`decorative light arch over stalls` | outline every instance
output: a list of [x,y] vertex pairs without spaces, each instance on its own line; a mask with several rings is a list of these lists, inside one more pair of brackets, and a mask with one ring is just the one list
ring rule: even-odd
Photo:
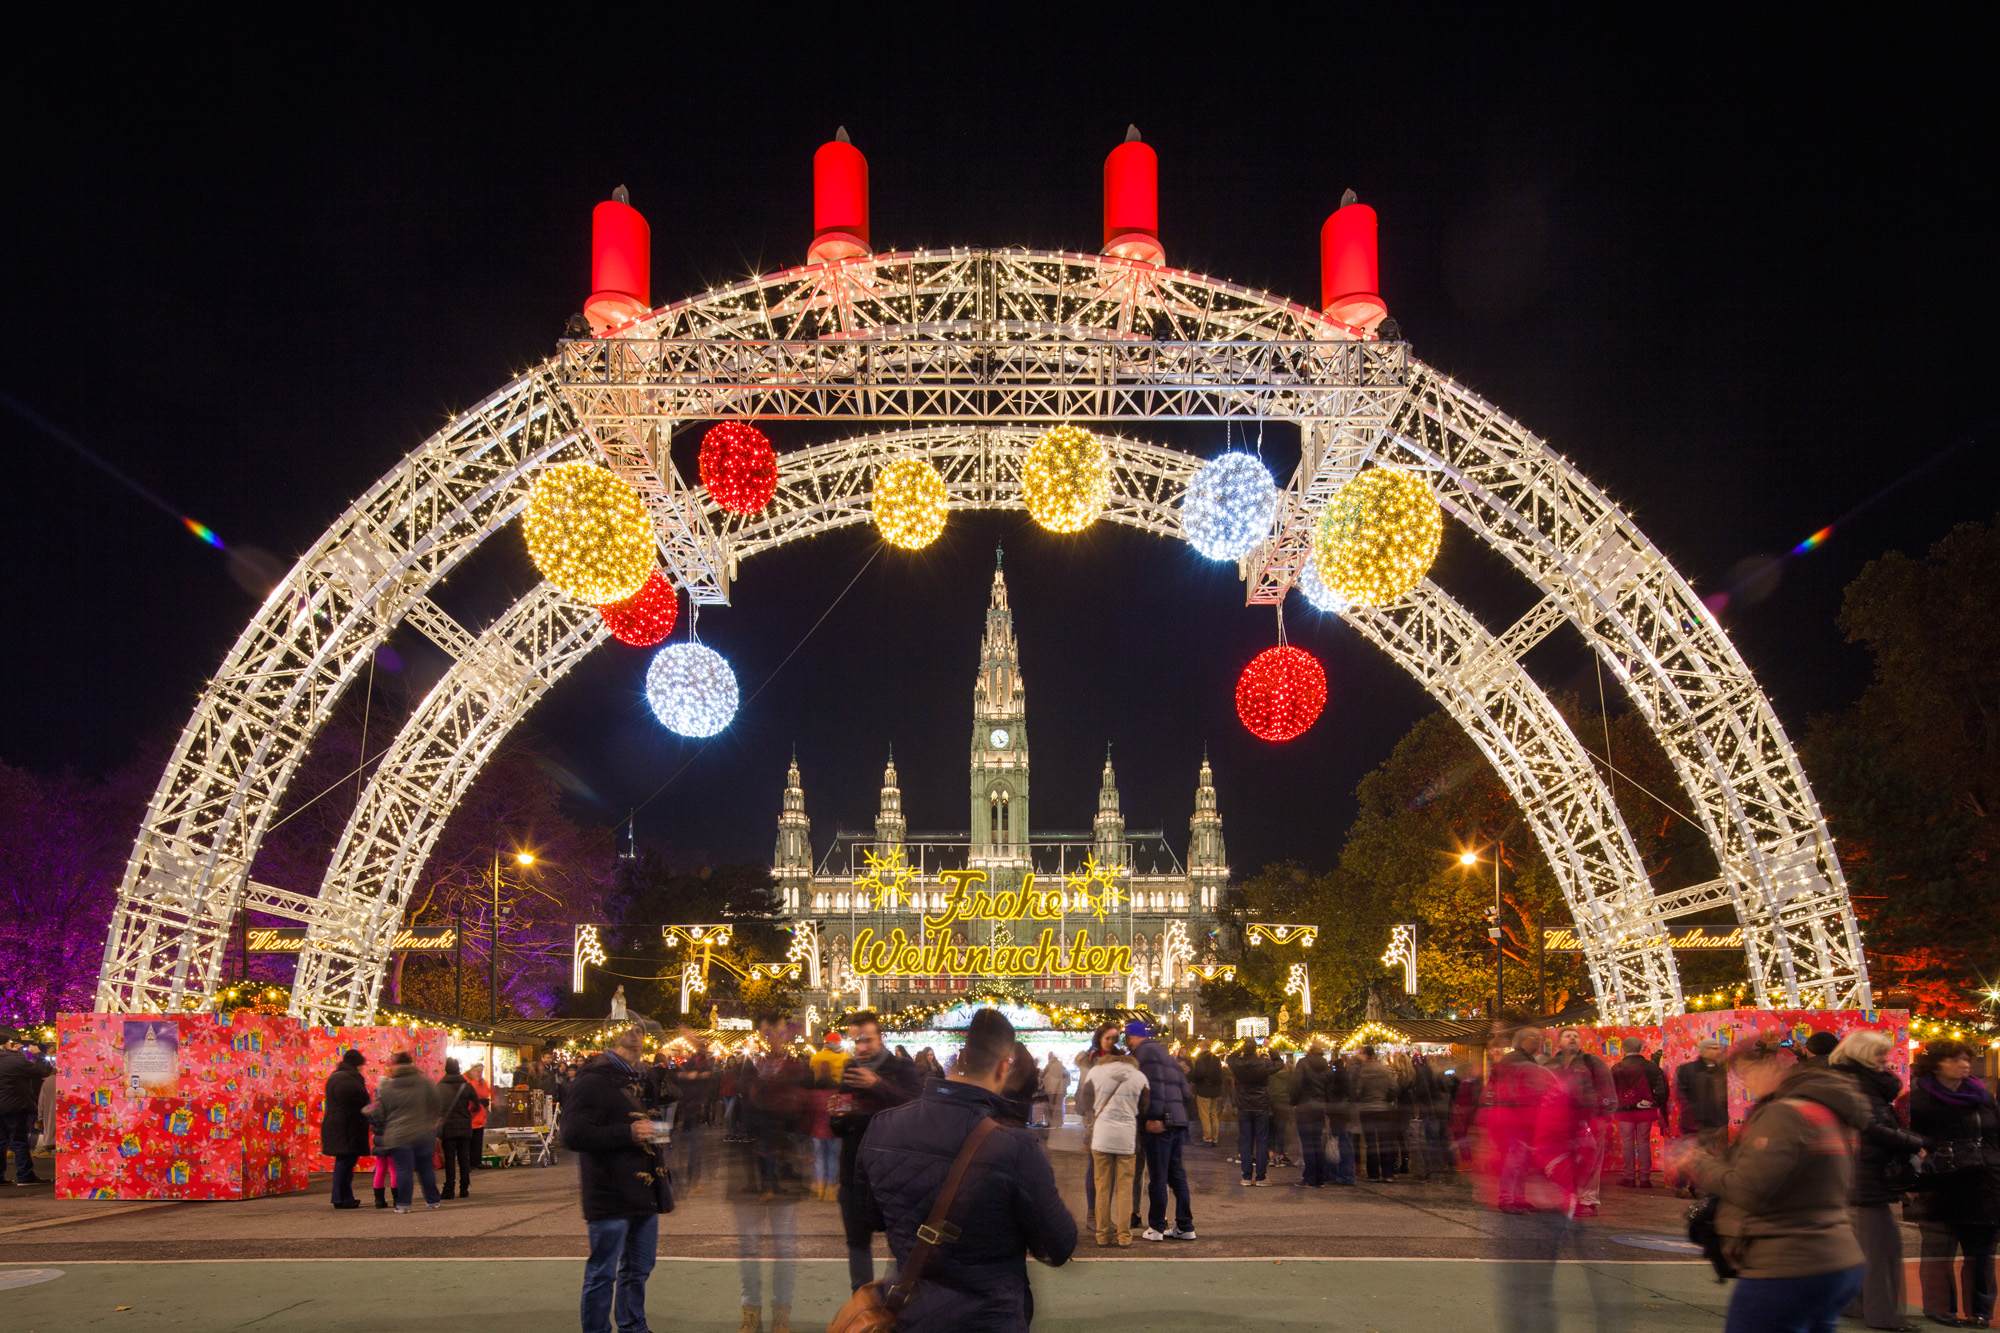
[[[97,999],[100,1010],[175,1010],[212,1004],[234,916],[245,907],[307,924],[293,1006],[301,1019],[352,1022],[373,1010],[401,917],[444,821],[494,747],[558,678],[607,636],[595,611],[540,586],[478,633],[461,626],[427,596],[433,584],[519,512],[535,474],[554,463],[600,457],[645,495],[668,573],[698,603],[723,604],[741,558],[867,518],[871,479],[888,461],[921,454],[944,476],[952,508],[1020,507],[1020,462],[1035,433],[1066,420],[1128,430],[1147,420],[1271,419],[1298,425],[1303,453],[1265,541],[1239,564],[1251,604],[1281,602],[1297,578],[1325,500],[1369,461],[1424,473],[1448,511],[1507,558],[1544,594],[1533,610],[1497,635],[1429,580],[1389,607],[1343,615],[1414,675],[1479,744],[1530,820],[1575,916],[1600,1004],[1623,1021],[1652,1020],[1683,1008],[1665,922],[1723,904],[1736,911],[1758,1002],[1837,1007],[1869,1003],[1865,966],[1834,848],[1788,739],[1747,668],[1688,585],[1623,512],[1544,442],[1391,342],[1354,341],[1348,328],[1293,303],[1193,274],[1108,256],[956,249],[816,263],[701,294],[563,350],[427,440],[339,519],[270,595],[204,693],[155,794],[133,850],[110,931]],[[246,871],[307,745],[385,635],[406,622],[445,650],[455,663],[408,720],[367,784],[315,897],[252,883]],[[1716,881],[1655,893],[1595,764],[1520,661],[1525,652],[1568,622],[1616,674],[1666,749],[1723,872]],[[854,421],[856,436],[784,456],[776,499],[757,515],[726,515],[678,474],[666,448],[676,424],[721,417]],[[1179,501],[1200,458],[1139,440],[1107,434],[1114,479],[1105,519],[1177,538]]]

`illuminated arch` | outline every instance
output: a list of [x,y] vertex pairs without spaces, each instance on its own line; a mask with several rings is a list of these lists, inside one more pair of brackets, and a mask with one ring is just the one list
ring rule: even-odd
[[[539,695],[602,637],[593,614],[539,588],[482,633],[468,632],[427,598],[432,585],[518,512],[533,474],[553,462],[600,456],[645,493],[668,569],[696,602],[723,603],[741,557],[865,517],[866,478],[897,450],[929,453],[960,507],[1018,506],[1019,438],[1049,423],[1268,417],[1297,423],[1304,451],[1268,540],[1242,563],[1251,603],[1282,600],[1300,568],[1320,506],[1340,483],[1371,459],[1427,472],[1447,509],[1538,586],[1542,603],[1497,635],[1429,583],[1396,606],[1347,618],[1412,671],[1478,742],[1528,813],[1571,902],[1606,1013],[1651,1017],[1680,1008],[1678,981],[1658,927],[1673,917],[1727,903],[1741,920],[1758,1001],[1850,1006],[1870,999],[1860,944],[1833,845],[1784,731],[1725,634],[1628,516],[1538,438],[1392,343],[1356,342],[1312,310],[1203,276],[1103,256],[963,250],[868,257],[763,276],[657,310],[613,337],[575,342],[426,441],[336,522],[266,601],[206,689],[154,794],[121,885],[96,998],[100,1010],[180,1009],[213,1003],[231,921],[245,906],[308,925],[293,1008],[304,1018],[360,1017],[371,1009],[409,881],[477,766]],[[316,897],[250,884],[246,871],[306,747],[383,637],[408,622],[454,658],[364,793]],[[1525,651],[1567,621],[1611,667],[1663,743],[1723,870],[1720,880],[1667,894],[1653,893],[1589,759],[1519,664]],[[787,458],[774,506],[749,520],[720,516],[676,472],[665,447],[675,423],[719,416],[794,417],[904,425]],[[1109,520],[1176,536],[1175,504],[1196,460],[1152,444],[1117,441]]]

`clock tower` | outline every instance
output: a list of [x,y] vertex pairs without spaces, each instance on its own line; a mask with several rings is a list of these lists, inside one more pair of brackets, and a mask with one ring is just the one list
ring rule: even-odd
[[1024,688],[1021,679],[1018,646],[1012,625],[999,549],[974,692],[974,714],[970,758],[971,862],[976,865],[1027,864],[1029,821],[1029,761],[1025,722]]

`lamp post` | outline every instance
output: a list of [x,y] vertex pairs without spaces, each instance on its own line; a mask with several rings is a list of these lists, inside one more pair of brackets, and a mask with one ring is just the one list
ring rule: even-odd
[[[489,1026],[497,1024],[497,961],[500,908],[500,865],[501,847],[496,839],[492,870],[492,914],[489,921]],[[536,859],[530,852],[518,852],[515,857],[517,864],[523,867],[531,866]]]
[[[1489,912],[1489,923],[1488,933],[1494,944],[1496,985],[1494,1006],[1491,1017],[1496,1019],[1504,1006],[1504,950],[1501,925],[1502,898],[1501,893],[1501,863],[1500,845],[1497,839],[1492,849],[1495,870],[1494,885],[1494,903]],[[1461,853],[1459,858],[1461,865],[1469,868],[1479,861],[1477,853],[1469,850]]]

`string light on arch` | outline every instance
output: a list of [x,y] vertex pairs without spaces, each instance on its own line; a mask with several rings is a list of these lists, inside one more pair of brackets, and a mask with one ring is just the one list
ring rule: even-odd
[[599,607],[600,613],[611,634],[620,642],[635,647],[649,647],[664,641],[672,632],[678,618],[678,594],[661,570],[653,569],[638,593],[624,601]]
[[1192,476],[1181,509],[1183,532],[1188,542],[1203,555],[1216,561],[1236,560],[1249,552],[1268,534],[1279,496],[1276,485],[1264,463],[1248,453],[1232,450],[1202,464]]
[[718,423],[704,435],[698,458],[699,479],[717,504],[729,512],[748,515],[760,512],[770,504],[775,494],[778,472],[775,453],[766,435],[747,422],[731,420]]
[[717,734],[729,725],[738,710],[739,692],[735,674],[726,659],[704,644],[692,642],[669,645],[655,655],[647,674],[646,692],[649,704],[657,719],[673,733],[690,738],[705,738]]
[[1036,522],[1049,531],[1061,533],[1079,532],[1097,519],[1110,495],[1110,461],[1104,445],[1086,429],[1066,424],[1049,429],[1030,448],[1023,463],[1021,484],[1024,504]]
[[1324,668],[1311,654],[1286,644],[1263,651],[1245,667],[1235,691],[1238,716],[1253,735],[1265,740],[1279,742],[1293,740],[1311,727],[1323,710],[1329,696]]
[[885,540],[905,550],[924,549],[940,535],[946,523],[948,494],[946,484],[933,465],[924,459],[912,457],[899,460],[882,469],[877,475],[871,497],[872,517]]
[[596,606],[619,603],[638,593],[655,567],[655,540],[651,522],[635,488],[606,469],[586,462],[571,462],[544,470],[531,485],[523,525],[531,558],[544,577],[574,599]]
[[1346,482],[1327,506],[1317,528],[1313,555],[1325,588],[1358,604],[1376,607],[1388,605],[1409,592],[1427,574],[1437,555],[1443,531],[1442,510],[1427,481],[1413,473],[1391,468],[1369,468]]

